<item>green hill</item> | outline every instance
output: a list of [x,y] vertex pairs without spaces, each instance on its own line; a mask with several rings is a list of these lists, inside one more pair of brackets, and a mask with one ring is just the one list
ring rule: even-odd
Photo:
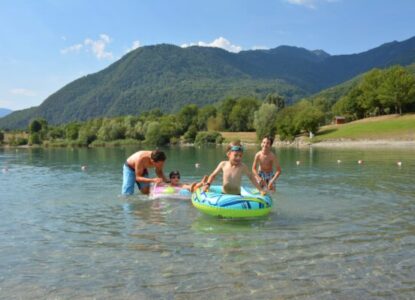
[[322,127],[317,134],[312,140],[314,142],[328,141],[347,140],[409,140],[415,140],[415,114],[402,115],[404,116],[394,115],[390,115],[363,119],[342,125],[333,125]]
[[76,120],[86,120],[97,117],[136,114],[155,108],[168,112],[176,111],[186,104],[195,103],[201,106],[218,101],[228,96],[252,95],[263,98],[268,93],[275,92],[284,96],[289,103],[326,88],[343,82],[374,67],[385,67],[396,63],[406,65],[415,61],[415,37],[402,42],[392,42],[360,54],[331,56],[321,50],[311,51],[302,48],[283,46],[268,50],[256,50],[231,53],[218,48],[196,47],[182,48],[166,44],[142,47],[129,53],[102,71],[77,79],[50,96],[38,107],[15,112],[0,119],[0,128],[25,128],[31,118],[42,117],[52,124],[64,123]]
[[[327,112],[339,99],[347,94],[351,90],[359,84],[364,76],[365,76],[367,72],[360,74],[353,78],[347,81],[332,87],[323,90],[311,96],[307,97],[307,99],[315,104],[319,105],[322,109],[322,110]],[[406,66],[406,69],[415,75],[415,63]]]

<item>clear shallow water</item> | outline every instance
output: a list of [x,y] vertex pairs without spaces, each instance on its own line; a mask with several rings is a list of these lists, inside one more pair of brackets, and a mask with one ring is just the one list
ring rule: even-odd
[[[410,299],[415,299],[415,149],[352,150],[326,149],[301,150],[293,149],[278,150],[283,171],[274,196],[275,206],[272,213],[266,218],[244,221],[216,219],[202,215],[186,201],[164,200],[149,201],[145,196],[120,197],[122,163],[135,148],[97,149],[0,149],[0,167],[9,169],[0,173],[0,298],[31,298],[196,299]],[[224,156],[222,148],[165,148],[168,157],[166,172],[179,168],[184,182],[196,180],[209,173]],[[250,165],[256,148],[247,150],[243,160]],[[395,165],[398,160],[403,162],[402,168]],[[359,159],[366,161],[363,165],[356,164]],[[197,170],[193,165],[197,162],[202,164]],[[87,165],[87,171],[81,171],[81,165]]]

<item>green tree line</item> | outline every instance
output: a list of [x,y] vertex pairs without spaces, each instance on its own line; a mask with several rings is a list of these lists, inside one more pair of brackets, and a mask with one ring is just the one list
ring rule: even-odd
[[[302,133],[316,133],[321,125],[330,123],[333,115],[341,115],[350,120],[385,114],[411,112],[415,111],[415,77],[411,72],[401,66],[394,66],[384,70],[374,69],[363,76],[352,85],[348,85],[346,91],[337,101],[333,101],[333,92],[328,93],[327,99],[321,96],[304,99],[293,105],[287,106],[283,97],[277,94],[269,94],[263,99],[252,97],[229,97],[214,105],[207,105],[200,107],[194,104],[185,105],[176,113],[167,114],[158,109],[144,112],[139,115],[108,118],[99,118],[83,122],[74,122],[51,127],[44,119],[36,119],[29,122],[27,139],[19,135],[12,135],[7,142],[12,145],[28,144],[33,145],[39,144],[54,146],[93,146],[143,143],[161,145],[183,143],[221,143],[223,139],[219,132],[224,131],[236,132],[241,131],[256,131],[258,140],[265,136],[278,134],[281,140],[291,140]],[[4,133],[0,132],[0,143],[4,143]]]
[[383,70],[379,69],[374,69],[367,73],[358,84],[342,97],[333,105],[332,110],[335,115],[340,115],[344,116],[349,120],[361,119],[367,117],[375,116],[393,113],[413,112],[415,109],[415,78],[413,74],[405,68],[401,66],[394,66]]

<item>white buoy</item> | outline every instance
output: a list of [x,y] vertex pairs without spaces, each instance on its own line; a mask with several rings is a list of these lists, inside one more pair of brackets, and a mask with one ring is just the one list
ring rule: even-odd
[[398,161],[397,164],[397,166],[401,167],[402,166],[402,162],[400,161]]
[[199,168],[200,167],[200,163],[195,163],[195,168]]
[[338,165],[339,164],[343,162],[341,160],[337,160]]
[[362,160],[358,160],[358,164],[363,164],[364,161]]
[[86,165],[82,165],[81,168],[82,171],[86,171],[87,167]]
[[300,161],[296,161],[296,164],[297,166],[300,165],[301,162]]
[[4,173],[7,173],[8,172],[8,168],[6,167],[2,169],[3,174]]

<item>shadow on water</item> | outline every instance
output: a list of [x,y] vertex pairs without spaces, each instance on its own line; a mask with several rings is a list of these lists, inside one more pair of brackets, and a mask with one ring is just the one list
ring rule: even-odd
[[195,218],[191,225],[191,229],[194,231],[204,233],[217,233],[221,234],[251,232],[265,227],[267,223],[271,220],[271,216],[261,217],[262,218],[240,219],[231,219],[214,217],[201,214]]

